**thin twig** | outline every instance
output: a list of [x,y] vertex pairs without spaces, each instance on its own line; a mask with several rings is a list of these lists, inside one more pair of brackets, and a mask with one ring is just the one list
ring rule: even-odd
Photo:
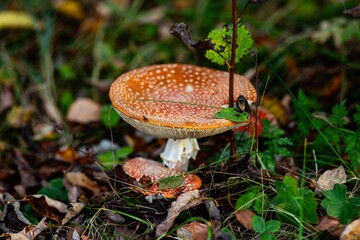
[[[232,0],[232,18],[233,22],[232,41],[232,46],[230,63],[229,72],[229,107],[232,107],[234,102],[233,98],[234,84],[235,64],[236,50],[237,46],[237,15],[236,0]],[[231,143],[231,155],[233,159],[236,155],[236,145],[234,133],[235,132],[231,131],[230,139]]]

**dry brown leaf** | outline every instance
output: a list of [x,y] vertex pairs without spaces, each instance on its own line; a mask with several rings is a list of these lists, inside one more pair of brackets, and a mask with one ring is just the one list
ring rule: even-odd
[[202,240],[207,239],[208,235],[208,228],[206,224],[196,221],[194,221],[190,223],[185,225],[179,229],[177,231],[177,235],[182,238],[194,240]]
[[11,28],[17,28],[34,29],[38,25],[34,19],[31,15],[25,12],[19,11],[12,11],[8,10],[10,11],[1,11],[0,14],[0,29]]
[[29,107],[26,107],[14,106],[8,114],[7,113],[6,119],[9,126],[15,128],[19,128],[24,126],[29,122],[31,118],[33,113],[33,109]]
[[2,206],[4,206],[1,212],[0,221],[0,228],[3,232],[20,231],[31,224],[28,220],[22,213],[20,207],[21,207],[19,202],[15,200],[15,199],[11,194],[7,193],[4,193],[0,194],[0,201]]
[[12,105],[13,107],[14,101],[14,94],[12,90],[12,86],[9,84],[5,84],[0,86],[2,91],[0,93],[0,113],[7,109],[9,109]]
[[88,124],[94,122],[100,122],[101,107],[98,103],[91,99],[87,98],[80,98],[76,100],[75,100],[71,106],[69,108],[66,118],[68,121],[83,124]]
[[325,171],[319,178],[317,182],[316,191],[317,192],[321,192],[327,190],[332,190],[335,184],[342,184],[346,183],[347,176],[345,170],[343,166],[341,165],[340,167],[330,170]]
[[342,233],[340,237],[340,240],[360,240],[360,219],[356,219],[348,225],[346,227]]
[[62,224],[64,224],[71,220],[74,217],[80,213],[85,206],[85,204],[78,202],[74,203],[71,203],[68,205],[67,212],[65,216],[62,220]]
[[38,234],[39,234],[46,229],[47,229],[47,223],[45,222],[46,218],[45,217],[35,226],[31,224],[23,229],[21,232],[17,233],[5,233],[1,235],[0,236],[1,239],[20,240],[24,240],[35,239]]
[[289,176],[297,177],[297,172],[298,170],[295,163],[294,158],[290,157],[284,157],[280,156],[279,158],[276,158],[276,167],[275,165],[276,172],[284,176],[286,175]]
[[78,1],[72,0],[58,0],[56,6],[57,11],[71,18],[78,20],[82,20],[85,16],[85,12],[82,6]]
[[97,183],[97,182],[94,181],[88,178],[84,173],[78,172],[70,172],[66,174],[65,177],[72,185],[79,186],[85,188],[89,190],[95,195],[97,195],[100,191],[100,189]]
[[315,228],[321,231],[328,231],[331,235],[336,236],[340,236],[344,228],[340,226],[340,223],[338,219],[325,215],[327,216],[322,217],[319,224]]
[[67,212],[67,205],[59,201],[55,200],[43,195],[29,195],[31,196],[27,196],[22,200],[32,206],[33,209],[41,216],[47,217],[53,220],[54,220],[60,224],[64,218]]
[[189,209],[202,203],[203,201],[200,197],[200,193],[197,189],[193,191],[183,193],[178,197],[176,201],[172,202],[171,205],[170,209],[168,210],[168,214],[165,220],[160,224],[158,226],[156,230],[156,237],[158,237],[166,233],[170,229],[174,222],[176,218],[181,212]]
[[63,160],[67,162],[74,162],[79,159],[79,155],[74,147],[70,146],[63,146],[55,153],[55,157],[59,159]]
[[15,149],[15,154],[14,161],[17,166],[19,172],[21,177],[21,185],[23,188],[36,186],[38,183],[35,177],[35,172],[31,165],[29,163],[23,156],[21,152],[19,150]]
[[252,222],[252,217],[256,214],[252,211],[247,209],[243,210],[239,210],[235,212],[235,215],[240,224],[246,228],[247,229],[253,229]]

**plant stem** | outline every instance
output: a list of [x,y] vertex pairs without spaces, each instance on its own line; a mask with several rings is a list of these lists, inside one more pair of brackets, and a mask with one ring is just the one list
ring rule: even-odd
[[[234,85],[235,62],[237,43],[236,45],[237,39],[237,15],[236,0],[232,0],[232,15],[233,25],[232,40],[232,44],[231,57],[229,67],[229,107],[232,107],[234,101],[233,97]],[[231,143],[231,155],[233,159],[236,155],[236,146],[234,133],[235,132],[231,131],[230,139]]]

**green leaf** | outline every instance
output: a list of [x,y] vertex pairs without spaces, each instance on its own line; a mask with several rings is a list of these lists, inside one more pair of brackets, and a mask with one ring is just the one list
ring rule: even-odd
[[333,217],[339,218],[340,222],[344,224],[347,224],[351,222],[351,220],[359,216],[360,198],[351,198],[349,199],[346,195],[346,187],[343,185],[335,184],[333,189],[324,191],[324,195],[327,197],[321,202],[321,206],[326,209],[327,214]]
[[[272,201],[274,205],[296,216],[296,217],[300,217],[300,208],[302,208],[302,218],[310,222],[314,223],[318,221],[318,217],[316,212],[316,208],[318,203],[314,197],[314,193],[307,189],[299,189],[297,185],[297,180],[291,177],[287,176],[280,182],[275,182],[275,187],[277,191],[277,194]],[[286,215],[279,212],[279,216],[283,221],[295,224],[295,220]]]
[[[220,65],[224,65],[226,61],[230,61],[231,55],[231,51],[232,45],[231,47],[232,35],[232,26],[228,27],[223,27],[219,29],[213,30],[208,34],[208,38],[213,44],[215,50],[207,50],[205,56],[211,61]],[[254,42],[250,35],[249,30],[243,25],[238,25],[237,38],[237,43],[236,56],[235,63],[238,63],[242,57],[249,53],[250,49]]]
[[247,192],[249,193],[244,194],[240,197],[238,198],[236,203],[235,205],[235,209],[237,210],[241,210],[248,209],[252,204],[255,198],[256,194],[257,193],[251,192]]
[[265,221],[262,217],[255,215],[252,218],[252,223],[254,231],[258,233],[262,233],[265,232]]
[[280,229],[281,223],[282,222],[274,220],[270,220],[266,222],[265,223],[265,231],[263,232],[272,233],[276,232]]
[[358,104],[355,106],[356,112],[353,117],[354,120],[357,125],[360,126],[360,104]]
[[249,119],[249,115],[247,112],[243,112],[241,113],[236,109],[232,107],[228,108],[224,108],[220,110],[221,111],[215,113],[214,118],[226,119],[235,122],[244,122],[248,120]]
[[341,101],[339,104],[335,105],[332,109],[332,114],[329,119],[332,124],[337,127],[342,127],[346,124],[345,117],[347,116],[348,112],[345,106],[345,101]]
[[103,124],[107,127],[112,127],[116,125],[117,125],[121,118],[119,114],[115,111],[111,104],[109,104],[101,107],[101,120]]
[[174,189],[181,186],[183,183],[183,176],[181,175],[177,175],[179,176],[175,176],[164,178],[159,180],[159,189]]
[[260,240],[276,240],[276,237],[272,235],[267,233],[262,233],[264,234],[260,234]]
[[133,154],[134,149],[130,146],[126,146],[119,148],[116,152],[116,157],[119,159],[124,159],[128,157],[132,152]]
[[62,178],[56,178],[49,181],[49,185],[40,189],[37,193],[42,194],[47,196],[50,198],[61,201],[67,201],[68,197],[67,196],[67,190],[64,189],[63,180]]
[[358,131],[354,134],[349,134],[345,136],[345,152],[350,160],[351,165],[354,169],[358,169],[360,166],[360,143],[359,145],[360,139],[360,131]]
[[124,146],[126,147],[119,148],[114,154],[113,151],[107,151],[98,155],[97,158],[98,160],[104,168],[110,168],[114,165],[120,163],[120,160],[127,158],[133,151],[133,148],[129,146]]

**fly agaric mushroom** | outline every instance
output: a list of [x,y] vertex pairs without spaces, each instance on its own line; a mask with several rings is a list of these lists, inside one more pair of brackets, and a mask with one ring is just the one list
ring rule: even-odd
[[[109,95],[113,105],[116,110],[124,120],[137,129],[154,136],[162,138],[169,138],[164,151],[161,155],[165,165],[172,169],[186,171],[188,167],[189,158],[195,158],[199,149],[196,138],[200,138],[219,134],[237,127],[248,124],[248,122],[237,123],[224,119],[215,119],[213,115],[228,103],[229,76],[227,72],[192,65],[176,64],[163,64],[140,68],[121,75],[111,86]],[[257,96],[254,88],[249,80],[235,73],[234,84],[234,100],[241,94],[250,102],[255,102]]]
[[[130,160],[124,163],[123,168],[124,172],[129,176],[135,179],[139,183],[145,181],[146,184],[142,184],[141,188],[134,189],[145,195],[149,195],[160,194],[167,198],[174,198],[178,196],[181,192],[185,192],[192,191],[201,187],[202,181],[197,175],[193,174],[184,174],[181,172],[164,167],[161,163],[148,159],[138,157]],[[159,180],[174,176],[179,176],[182,175],[182,182],[178,186],[171,188],[161,189],[159,184]]]

